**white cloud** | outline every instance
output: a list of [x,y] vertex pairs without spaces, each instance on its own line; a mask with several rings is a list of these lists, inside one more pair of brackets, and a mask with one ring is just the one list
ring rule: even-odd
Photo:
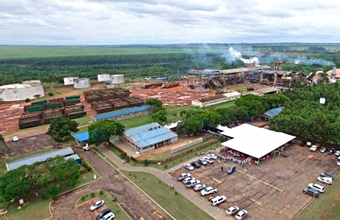
[[340,4],[335,0],[324,1],[316,0],[224,0],[90,0],[0,0],[0,44],[7,44],[146,44],[169,43],[214,42],[282,42],[286,41],[313,42],[333,42],[338,41],[340,34],[340,12]]

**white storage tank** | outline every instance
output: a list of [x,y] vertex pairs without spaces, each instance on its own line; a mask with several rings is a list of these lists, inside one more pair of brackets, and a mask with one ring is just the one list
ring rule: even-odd
[[110,82],[113,84],[121,84],[125,83],[124,76],[123,74],[115,74],[117,75],[112,75],[111,78],[112,81]]
[[111,75],[109,74],[99,74],[98,76],[97,74],[98,82],[111,82]]
[[15,84],[0,86],[0,101],[19,101],[24,100],[28,98],[31,99],[35,99],[34,95],[38,95],[41,97],[45,96],[44,95],[44,90],[43,86],[40,82],[36,81],[26,81],[25,83],[21,84]]
[[80,78],[78,77],[66,77],[62,80],[64,80],[64,85],[74,85],[74,80]]
[[90,81],[90,79],[88,78],[77,78],[79,79],[75,79],[74,82],[74,88],[89,88],[91,86]]

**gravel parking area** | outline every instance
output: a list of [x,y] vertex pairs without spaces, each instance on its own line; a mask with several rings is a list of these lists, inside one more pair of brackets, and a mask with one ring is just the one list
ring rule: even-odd
[[[279,156],[262,162],[260,166],[252,165],[247,165],[243,167],[236,165],[237,169],[233,174],[229,175],[226,172],[228,167],[235,164],[231,162],[223,163],[225,162],[218,163],[190,171],[191,175],[198,179],[203,183],[209,186],[217,187],[218,191],[214,196],[219,195],[225,195],[228,200],[217,207],[225,210],[229,207],[235,205],[248,211],[248,215],[247,219],[272,219],[281,220],[291,219],[313,199],[308,195],[303,194],[302,191],[309,183],[317,183],[324,186],[326,185],[316,180],[321,172],[328,172],[337,175],[340,173],[340,167],[336,166],[336,157],[333,155],[327,155],[327,153],[315,152],[310,152],[308,148],[294,145],[287,148],[283,154],[288,157]],[[184,172],[188,172],[184,167],[170,174],[175,178]],[[196,197],[202,198],[198,193]],[[225,171],[220,171],[222,166]],[[208,196],[204,199],[208,200]]]

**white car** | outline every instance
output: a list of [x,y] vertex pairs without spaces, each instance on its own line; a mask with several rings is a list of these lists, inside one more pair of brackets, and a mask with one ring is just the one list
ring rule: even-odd
[[335,153],[335,156],[340,156],[340,151],[338,149]]
[[312,145],[312,147],[310,147],[310,151],[314,152],[317,151],[317,146],[316,145]]
[[115,216],[112,212],[110,212],[104,216],[101,220],[114,220]]
[[215,160],[217,159],[217,155],[212,153],[211,153],[206,156]]
[[331,185],[332,183],[332,179],[331,178],[323,177],[318,177],[317,180],[326,184]]
[[195,180],[195,178],[191,176],[190,177],[186,177],[183,181],[184,185],[185,184],[190,181],[193,180]]
[[340,161],[338,160],[337,162],[337,166],[340,166]]
[[206,185],[201,183],[197,184],[194,186],[194,189],[196,192],[204,189],[205,187],[206,189]]
[[91,150],[90,149],[90,148],[88,144],[85,144],[87,145],[81,148],[85,151]]
[[200,192],[202,197],[203,196],[204,196],[212,194],[217,192],[217,189],[212,187],[207,187]]
[[248,214],[249,213],[245,210],[243,210],[239,211],[235,216],[235,219],[240,220],[244,219]]
[[13,136],[12,139],[13,142],[18,142],[19,140],[20,139],[16,136]]
[[235,206],[231,206],[233,207],[229,207],[226,211],[227,215],[231,216],[232,215],[236,214],[239,210],[239,207]]
[[191,177],[191,174],[189,173],[183,173],[176,179],[179,181],[180,181],[188,177]]
[[189,180],[189,181],[185,183],[185,186],[189,188],[195,186],[195,185],[200,183],[200,180],[194,179],[193,179]]
[[326,190],[325,189],[323,186],[313,183],[311,183],[307,186],[309,187],[320,192],[321,193],[322,193]]
[[226,197],[223,195],[221,196],[217,196],[214,198],[210,200],[211,205],[215,206],[221,204],[221,203],[226,201]]
[[97,209],[105,204],[105,201],[104,200],[100,200],[96,202],[90,207],[91,212],[92,211],[93,211]]
[[189,170],[192,171],[194,170],[194,167],[190,164],[185,164],[184,167]]

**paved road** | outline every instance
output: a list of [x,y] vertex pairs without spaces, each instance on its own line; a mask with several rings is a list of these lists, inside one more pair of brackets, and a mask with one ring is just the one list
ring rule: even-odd
[[170,185],[170,184],[174,186],[177,191],[187,198],[195,198],[190,200],[190,201],[210,215],[215,219],[228,219],[224,211],[216,207],[212,207],[206,200],[198,196],[193,190],[189,190],[182,184],[173,178],[169,173],[178,169],[179,168],[183,167],[184,164],[197,160],[197,158],[193,158],[191,161],[187,161],[172,168],[167,171],[163,171],[155,168],[149,167],[139,167],[130,165],[125,163],[105,146],[99,146],[98,148],[110,159],[117,165],[120,169],[130,171],[147,172],[153,174],[166,183]]
[[159,219],[158,215],[154,214],[155,211],[163,216],[163,219],[172,219],[165,211],[149,198],[140,190],[123,176],[115,169],[96,153],[92,151],[85,152],[74,149],[88,161],[101,175],[101,179],[93,183],[60,196],[52,201],[51,209],[54,216],[52,219],[59,220],[64,220],[83,219],[75,210],[74,207],[78,199],[89,192],[103,190],[108,192],[115,197],[116,197],[119,203],[125,211],[129,214],[132,219],[140,220],[142,216],[146,220],[153,219]]

